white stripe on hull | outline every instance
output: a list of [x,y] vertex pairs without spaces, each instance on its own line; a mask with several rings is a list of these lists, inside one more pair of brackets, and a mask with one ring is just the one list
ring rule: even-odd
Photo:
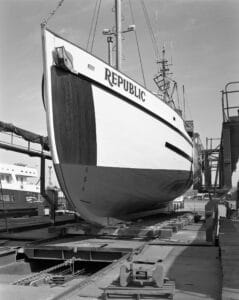
[[168,142],[179,148],[192,158],[192,148],[186,140],[177,132],[160,121],[154,118],[145,112],[133,106],[121,99],[96,86],[92,85],[96,121],[97,149],[97,165],[111,167],[147,169],[163,169],[190,170],[192,164],[188,160],[164,146]]

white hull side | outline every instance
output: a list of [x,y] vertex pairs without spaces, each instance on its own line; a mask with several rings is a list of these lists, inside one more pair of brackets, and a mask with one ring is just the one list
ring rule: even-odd
[[97,149],[97,166],[111,167],[144,169],[190,170],[191,166],[191,162],[169,149],[165,147],[165,143],[168,142],[177,147],[192,157],[192,147],[184,138],[172,129],[158,120],[152,117],[148,114],[100,88],[92,85],[96,123]]

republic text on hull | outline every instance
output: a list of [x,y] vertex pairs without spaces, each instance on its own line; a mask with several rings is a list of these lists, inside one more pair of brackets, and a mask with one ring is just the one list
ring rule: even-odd
[[95,223],[105,224],[107,218],[124,219],[128,214],[156,209],[184,193],[192,183],[192,142],[185,129],[183,119],[168,105],[143,87],[109,65],[80,48],[43,27],[42,31],[45,86],[45,95],[48,131],[54,165],[60,185],[68,200],[72,202],[83,218]]

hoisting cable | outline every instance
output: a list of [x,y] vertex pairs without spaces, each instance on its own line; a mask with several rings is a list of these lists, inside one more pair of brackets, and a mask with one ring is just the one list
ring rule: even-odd
[[173,81],[173,86],[172,90],[170,94],[170,98],[173,103],[175,110],[176,108],[176,107],[175,103],[173,99],[173,95],[176,90],[177,99],[178,103],[178,109],[179,107],[179,97],[177,89],[177,82],[171,79],[170,79],[172,83]]
[[50,19],[55,15],[57,11],[62,5],[64,1],[65,0],[60,0],[57,5],[56,8],[51,11],[46,19],[43,19],[42,23],[41,24],[42,26],[46,26]]
[[93,48],[94,44],[95,37],[97,25],[98,24],[99,12],[100,12],[101,0],[99,0],[99,3],[97,13],[95,25],[94,30],[92,41],[90,52],[92,53]]
[[90,28],[89,34],[87,42],[86,50],[88,50],[90,39],[92,33],[94,21],[95,19],[97,9],[98,1],[96,1],[95,4],[94,11],[92,17]]
[[[44,18],[41,23],[41,27],[43,28],[46,27],[46,26],[51,18],[55,15],[58,10],[63,4],[64,0],[60,0],[55,8],[51,11],[46,19]],[[42,77],[42,84],[41,88],[42,92],[42,99],[44,107],[45,108],[47,107],[45,107],[44,90],[44,74]]]
[[159,58],[159,52],[157,44],[153,31],[150,21],[150,20],[145,4],[143,0],[141,0],[141,4],[144,15],[146,22],[146,23],[148,27],[152,43],[155,53],[156,59],[157,61]]
[[179,110],[181,108],[179,95],[178,91],[178,87],[176,82],[176,92],[178,105]]
[[[137,34],[136,29],[134,30],[135,36],[137,47],[140,63],[141,71],[143,79],[144,85],[146,88],[146,82],[144,72],[143,66],[142,59],[140,51],[138,38]],[[129,0],[129,4],[131,13],[131,16],[133,24],[135,24],[135,22],[133,12],[131,1],[132,0]]]
[[[185,87],[184,89],[184,96],[185,108],[187,104],[188,113],[191,120],[193,120],[192,115],[191,109],[190,108],[189,101],[188,101],[186,96],[185,95],[186,95],[185,91]],[[186,113],[185,114],[185,120],[186,118]],[[186,107],[185,110],[186,111]]]

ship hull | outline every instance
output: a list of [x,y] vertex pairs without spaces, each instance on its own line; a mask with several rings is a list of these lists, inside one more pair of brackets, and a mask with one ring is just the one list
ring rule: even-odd
[[102,217],[106,217],[123,218],[130,214],[148,210],[159,209],[162,205],[174,199],[187,190],[190,186],[191,180],[189,171],[173,170],[159,170],[143,169],[121,168],[87,166],[72,164],[63,164],[59,165],[55,165],[57,172],[64,174],[64,180],[70,199],[79,199],[74,202],[77,209],[80,212],[82,204],[95,215]]
[[[75,46],[45,30],[43,40],[44,58],[44,72],[46,80],[46,100],[48,131],[55,170],[61,187],[67,198],[84,218],[91,222],[105,224],[108,218],[123,219],[132,213],[158,209],[164,204],[183,194],[190,186],[192,182],[192,144],[184,128],[182,119],[173,110],[146,90],[124,75],[107,66],[106,64]],[[65,47],[73,57],[74,62],[74,72],[61,68],[52,62],[51,55],[55,48],[61,46]]]

